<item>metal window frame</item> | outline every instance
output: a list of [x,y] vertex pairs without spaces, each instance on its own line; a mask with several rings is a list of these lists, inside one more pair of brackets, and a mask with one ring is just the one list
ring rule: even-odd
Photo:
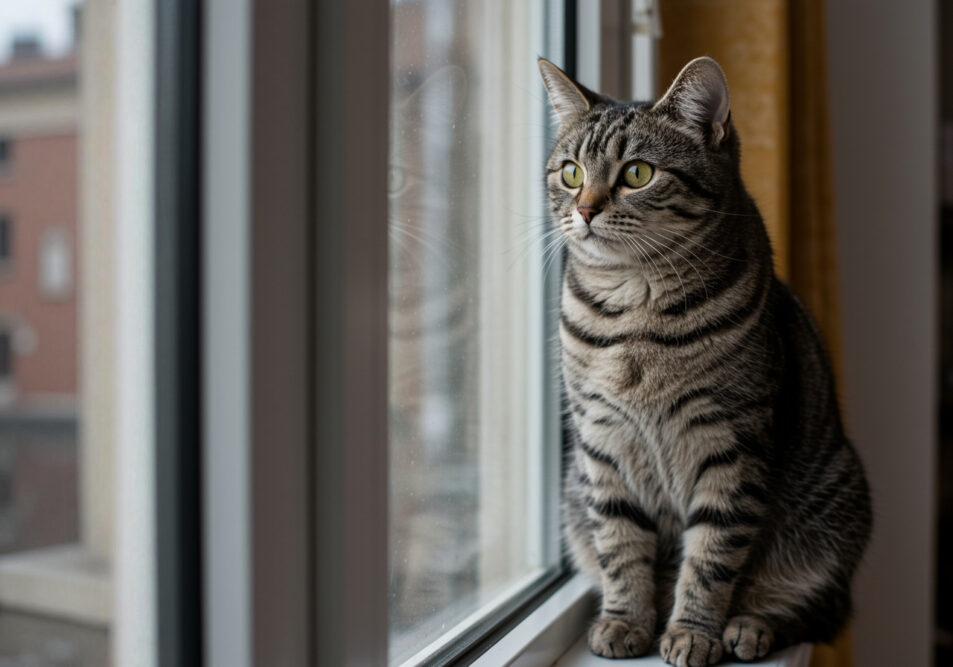
[[202,192],[201,196],[202,294],[202,458],[201,501],[203,544],[202,583],[203,663],[212,666],[250,667],[253,641],[250,584],[250,518],[249,351],[250,215],[249,206],[250,134],[251,0],[204,0],[202,22]]
[[201,383],[200,342],[200,249],[200,66],[201,4],[182,0],[156,3],[155,232],[155,374],[156,548],[158,665],[184,666],[201,664],[201,532],[199,508],[200,490],[200,393]]
[[203,630],[202,663],[225,666],[330,664],[315,657],[313,574],[313,461],[312,276],[312,152],[310,54],[315,7],[295,0],[205,0],[202,20],[201,174],[202,394]]

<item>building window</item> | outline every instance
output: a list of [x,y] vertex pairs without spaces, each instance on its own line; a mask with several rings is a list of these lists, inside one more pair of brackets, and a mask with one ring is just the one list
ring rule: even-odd
[[8,264],[12,262],[13,248],[13,239],[12,220],[8,215],[0,214],[0,269],[5,268]]
[[[17,397],[14,356],[17,352],[16,346],[17,342],[14,337],[16,332],[16,326],[14,321],[5,319],[0,322],[0,433],[4,430],[5,423],[3,409],[14,402]],[[3,550],[2,534],[0,535],[0,554]],[[4,527],[0,524],[0,534]],[[3,444],[2,439],[0,437],[0,444]]]
[[0,136],[0,174],[6,171],[11,167],[13,156],[13,141],[8,137],[4,136]]
[[43,296],[50,299],[60,299],[68,297],[72,290],[72,251],[70,239],[66,230],[62,228],[55,228],[47,231],[43,238],[40,248],[39,265],[39,280],[40,290]]
[[13,340],[12,331],[6,327],[0,327],[0,387],[10,384],[13,378]]

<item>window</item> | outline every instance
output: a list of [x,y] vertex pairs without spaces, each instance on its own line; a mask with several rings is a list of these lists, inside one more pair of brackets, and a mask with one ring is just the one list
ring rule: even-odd
[[[0,208],[16,200],[16,247],[31,301],[0,291],[0,316],[42,308],[50,317],[0,338],[0,367],[16,370],[20,396],[40,405],[34,425],[60,438],[44,445],[46,478],[31,490],[79,509],[40,554],[19,544],[0,556],[0,607],[43,623],[72,618],[25,636],[55,647],[61,631],[86,648],[76,662],[125,665],[406,664],[477,659],[505,665],[520,649],[496,640],[528,614],[546,614],[545,631],[563,635],[553,659],[579,634],[588,614],[587,583],[566,578],[559,547],[560,407],[553,346],[560,257],[547,242],[549,219],[540,171],[554,130],[535,58],[572,62],[575,2],[393,0],[390,4],[302,3],[297,0],[123,0],[111,3],[50,0],[64,10],[26,56],[7,62],[2,36],[33,20],[25,8],[0,19],[0,172],[16,158],[17,170],[0,180]],[[17,447],[0,428],[0,539],[18,539],[4,507],[21,505]],[[56,391],[35,390],[30,372],[73,369]],[[36,113],[4,114],[12,98]],[[599,50],[599,19],[585,46]],[[0,409],[0,427],[21,416]],[[12,233],[0,240],[12,252]]]
[[549,116],[535,58],[562,48],[561,5],[547,3],[398,1],[392,4],[391,140],[389,166],[389,266],[390,664],[415,663],[446,653],[460,637],[561,573],[558,528],[559,445],[557,392],[550,333],[554,330],[548,300],[555,292],[559,258],[546,254],[549,222],[539,174],[550,135]]
[[[151,95],[154,85],[151,39],[153,2],[141,0],[106,3],[81,0],[51,0],[41,3],[4,3],[0,11],[0,212],[0,318],[0,610],[0,663],[103,665],[108,664],[150,664],[154,579],[150,535],[156,524],[148,500],[154,472],[148,392],[153,381],[143,360],[151,359],[152,248],[147,241],[136,245],[151,229]],[[87,42],[78,44],[81,23]],[[17,271],[4,271],[13,259]]]
[[[17,397],[15,355],[17,351],[14,338],[16,324],[9,319],[0,319],[0,416],[6,407],[14,404]],[[8,493],[0,499],[0,544],[0,553],[6,550],[5,545],[13,544],[17,534],[12,493]],[[0,462],[1,474],[8,480],[7,485],[9,491],[13,486],[13,452],[3,446],[4,438],[0,438]],[[4,425],[1,418],[0,425]]]
[[47,299],[63,299],[68,297],[72,289],[72,250],[69,235],[65,228],[50,228],[43,234],[40,249],[38,282],[41,294]]
[[8,136],[0,136],[0,175],[12,167],[13,154],[13,142]]
[[0,270],[12,262],[13,254],[13,226],[11,218],[8,215],[0,213]]
[[8,384],[12,381],[13,375],[13,356],[12,333],[7,327],[0,327],[0,385]]

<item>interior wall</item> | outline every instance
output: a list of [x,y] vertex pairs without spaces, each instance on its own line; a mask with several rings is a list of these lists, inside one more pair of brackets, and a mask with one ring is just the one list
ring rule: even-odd
[[834,0],[827,2],[831,115],[843,322],[844,377],[843,396],[849,431],[866,464],[874,498],[875,533],[856,585],[854,634],[857,665],[932,665],[934,525],[936,440],[937,294],[937,185],[936,170],[937,60],[936,6],[932,0]]

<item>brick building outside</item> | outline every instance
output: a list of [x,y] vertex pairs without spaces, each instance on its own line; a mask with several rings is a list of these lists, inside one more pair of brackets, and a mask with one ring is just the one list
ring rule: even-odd
[[74,540],[78,533],[77,482],[77,402],[78,214],[78,123],[77,56],[49,59],[27,42],[16,48],[9,62],[0,63],[0,554]]

